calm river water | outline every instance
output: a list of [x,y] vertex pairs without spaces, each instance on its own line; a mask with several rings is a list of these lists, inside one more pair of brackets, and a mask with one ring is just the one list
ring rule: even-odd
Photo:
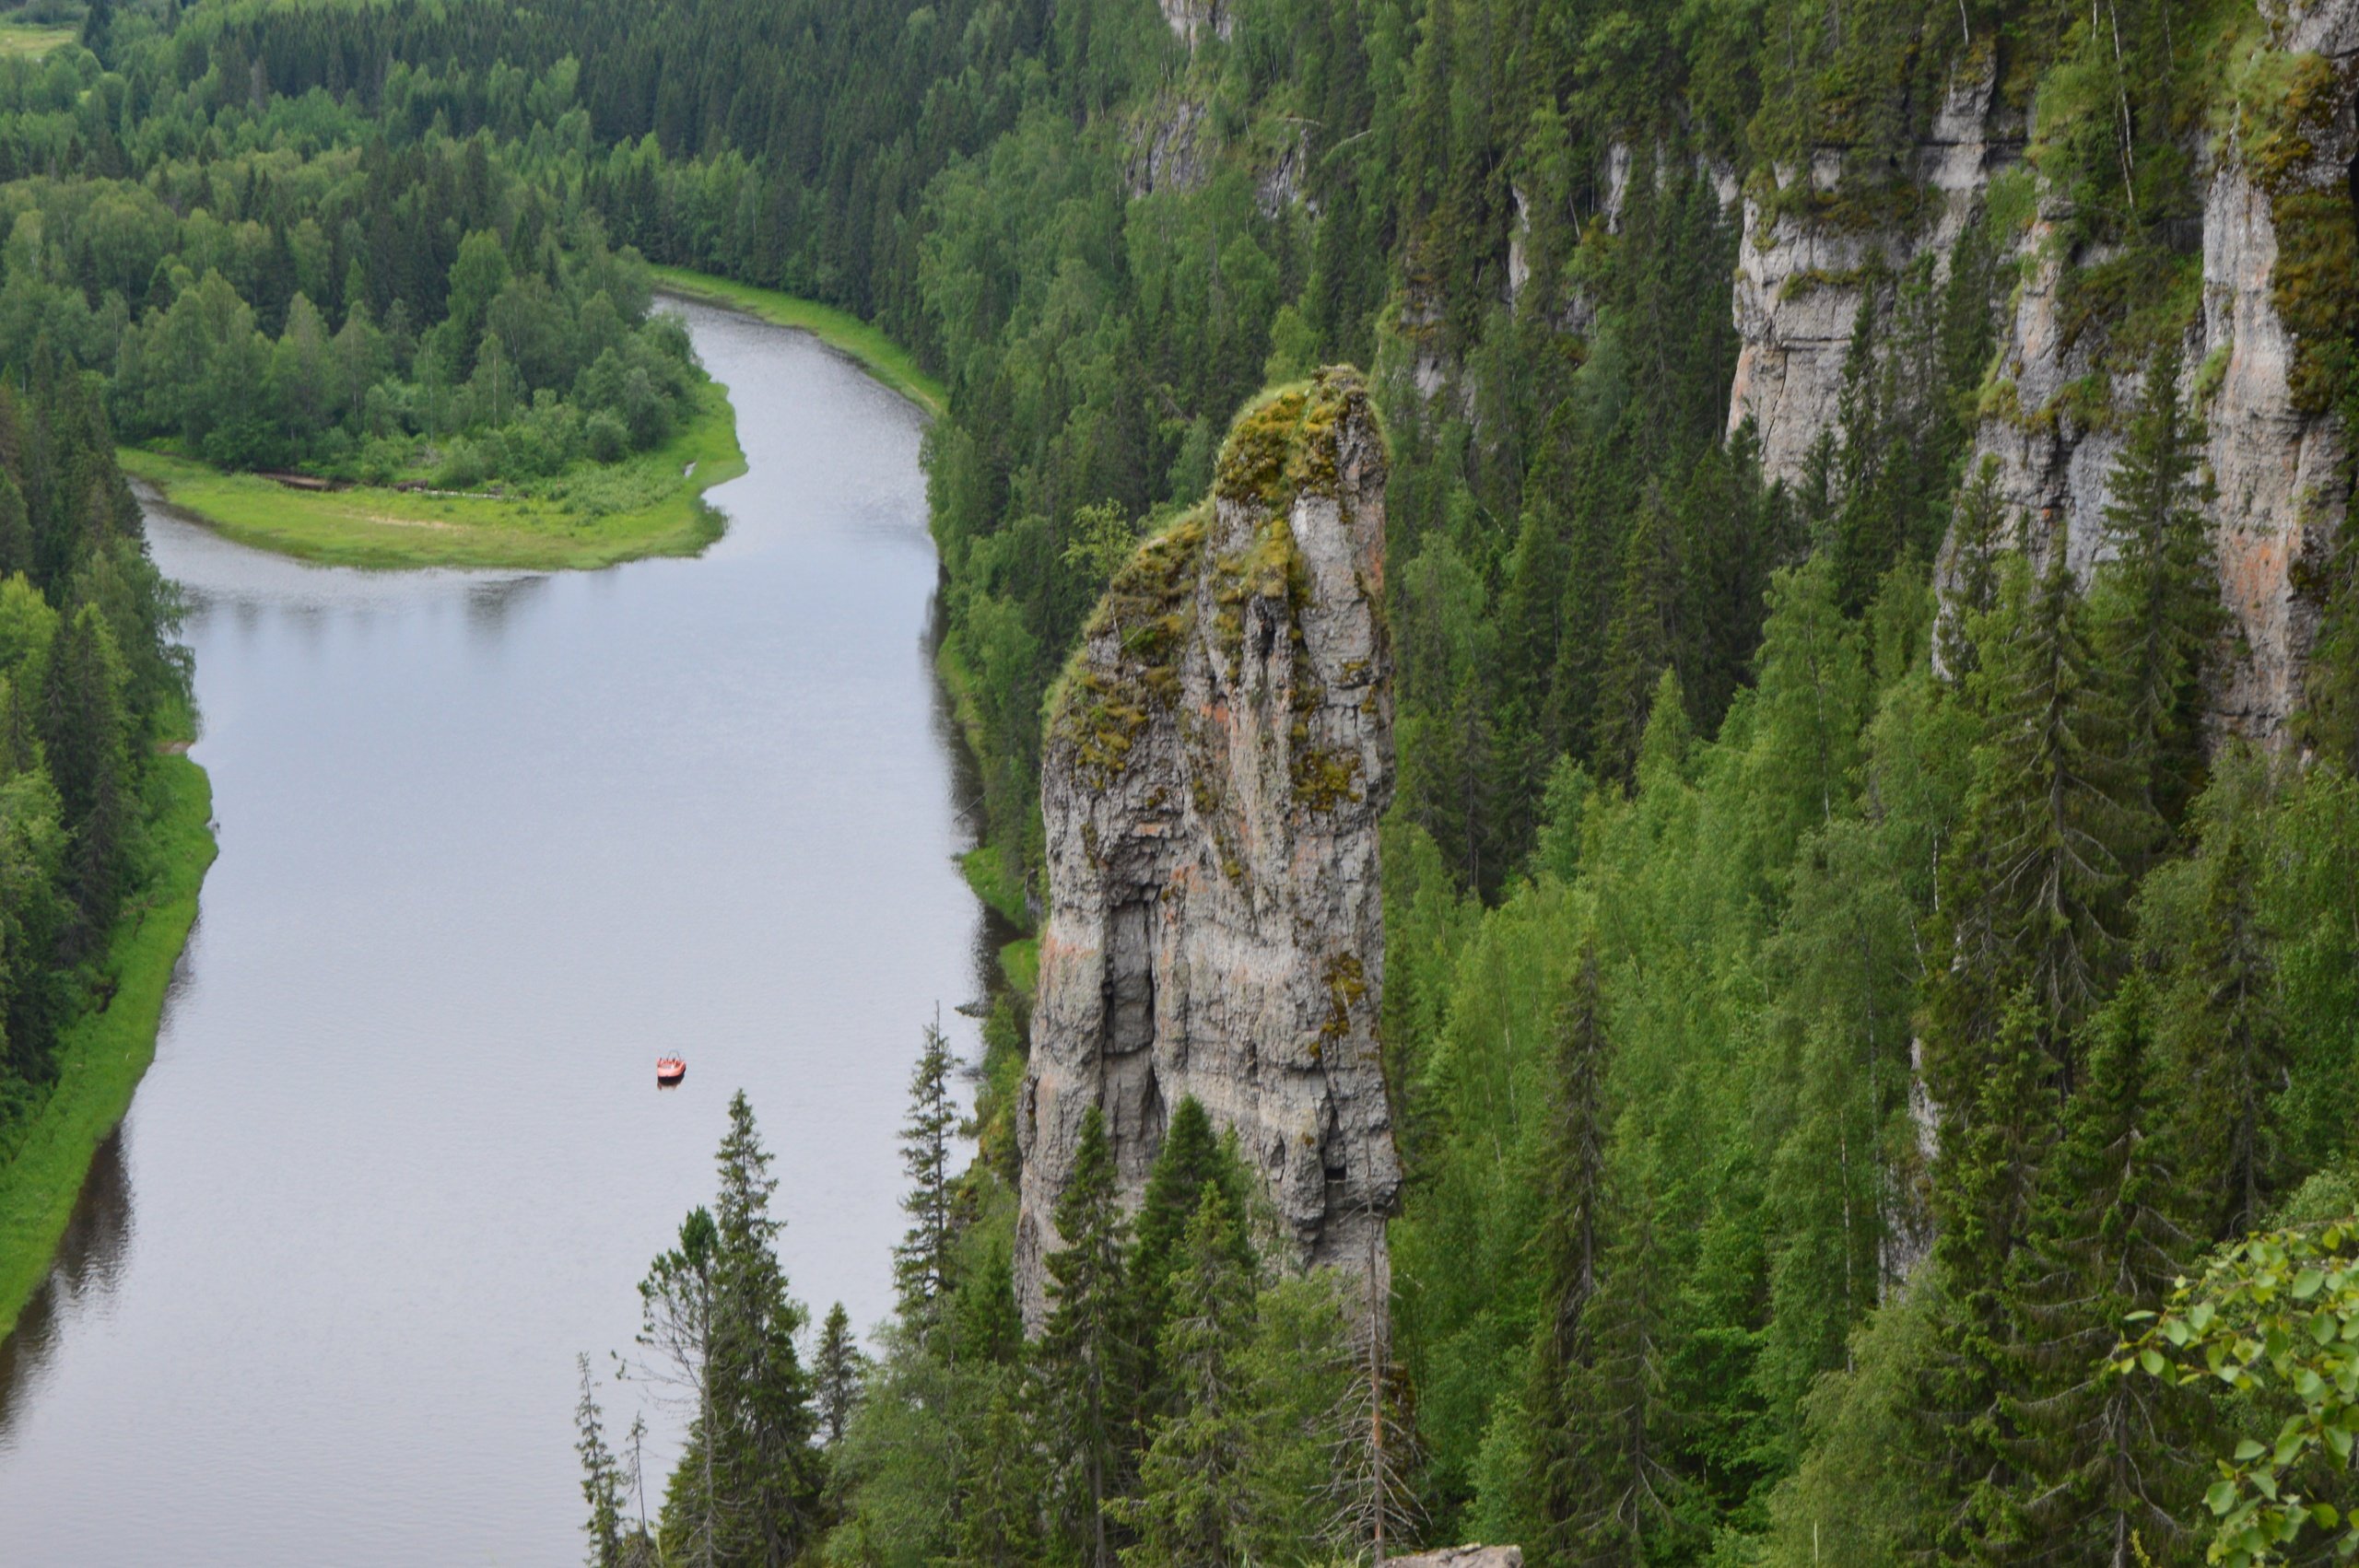
[[[166,1017],[158,1059],[93,1176],[55,1276],[0,1359],[0,1562],[14,1564],[553,1564],[581,1560],[571,1421],[577,1351],[593,1354],[616,1435],[640,1394],[604,1376],[638,1325],[635,1283],[690,1206],[707,1199],[729,1092],[745,1086],[776,1159],[784,1262],[815,1316],[839,1297],[863,1327],[885,1315],[900,1179],[894,1139],[921,1027],[935,1012],[968,1057],[983,931],[951,858],[966,843],[953,751],[923,647],[936,563],[925,529],[916,414],[809,339],[729,314],[687,309],[698,351],[734,400],[750,474],[711,493],[731,526],[706,556],[585,574],[362,573],[290,564],[160,517],[150,525],[157,559],[185,586],[221,848]],[[684,1087],[659,1092],[652,1059],[675,1050],[690,1062]]]

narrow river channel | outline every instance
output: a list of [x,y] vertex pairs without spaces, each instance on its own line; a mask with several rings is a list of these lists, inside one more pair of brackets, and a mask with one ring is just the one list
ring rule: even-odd
[[[54,1276],[0,1358],[0,1562],[14,1564],[551,1564],[579,1561],[574,1353],[591,1352],[617,1432],[640,1397],[606,1377],[638,1325],[635,1283],[690,1207],[707,1199],[728,1094],[743,1085],[775,1154],[784,1262],[815,1315],[839,1297],[863,1327],[884,1316],[900,1178],[894,1138],[921,1030],[935,1012],[970,1059],[983,931],[952,858],[966,842],[954,754],[923,646],[934,580],[913,410],[805,337],[715,310],[686,308],[698,350],[734,401],[751,472],[711,494],[730,529],[704,556],[582,574],[370,573],[311,568],[244,549],[169,517],[150,520],[158,561],[185,586],[220,844],[152,1068],[120,1135],[101,1154]],[[690,1063],[681,1089],[658,1091],[653,1059],[675,1051]],[[651,1409],[668,1459],[676,1416]]]

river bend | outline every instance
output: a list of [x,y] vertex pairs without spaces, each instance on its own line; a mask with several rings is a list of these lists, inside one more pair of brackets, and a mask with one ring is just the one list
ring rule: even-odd
[[[0,1563],[541,1564],[579,1561],[572,1356],[629,1347],[639,1277],[690,1205],[707,1199],[727,1094],[744,1085],[774,1152],[789,1274],[815,1312],[839,1296],[863,1326],[886,1314],[900,1177],[893,1140],[921,1028],[935,1011],[969,1058],[982,930],[952,857],[966,843],[954,753],[923,645],[937,568],[926,530],[916,413],[807,337],[721,311],[683,306],[705,364],[731,390],[750,472],[710,494],[730,527],[707,555],[583,574],[371,573],[293,564],[164,516],[150,520],[158,562],[184,585],[221,848],[167,1011],[157,1060],[93,1175],[56,1272],[0,1360]],[[676,1049],[691,1064],[684,1087],[657,1091],[652,1059]],[[637,1390],[604,1390],[618,1430]]]

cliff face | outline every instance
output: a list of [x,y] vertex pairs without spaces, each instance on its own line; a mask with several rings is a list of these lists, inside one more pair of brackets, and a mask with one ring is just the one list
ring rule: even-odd
[[1857,315],[1874,277],[1896,275],[1928,253],[1944,261],[1977,214],[1990,174],[2021,158],[2023,129],[1993,114],[1994,82],[1988,66],[1953,81],[1908,170],[1925,208],[1904,224],[1880,220],[1876,213],[1845,205],[1837,193],[1848,172],[1839,153],[1821,152],[1807,169],[1778,169],[1746,195],[1732,304],[1742,345],[1731,392],[1731,432],[1748,416],[1755,421],[1769,476],[1793,480],[1821,432],[1836,427],[1846,357]]
[[[2271,46],[2292,87],[2290,100],[2261,106],[2277,123],[2257,127],[2249,106],[2201,146],[2201,309],[2182,345],[2184,398],[2207,425],[2213,530],[2224,599],[2239,633],[2214,701],[2215,719],[2225,730],[2275,742],[2297,703],[2317,609],[2300,592],[2300,563],[2330,542],[2349,509],[2340,418],[2314,394],[2314,358],[2348,335],[2353,249],[2354,98],[2359,98],[2359,0],[2293,0],[2267,6]],[[1796,477],[1812,443],[1836,422],[1845,355],[1874,260],[1895,271],[1929,253],[1941,272],[1996,176],[2021,164],[2027,130],[1996,102],[1987,75],[1954,80],[1916,153],[1920,215],[1903,224],[1827,224],[1783,215],[1809,203],[1748,201],[1734,309],[1743,345],[1732,392],[1731,425],[1753,416],[1773,476]],[[2070,215],[2060,193],[2039,183],[2030,221],[2012,240],[2016,282],[1984,396],[1970,469],[1993,458],[2008,506],[2036,520],[2062,519],[2073,564],[2085,571],[2104,552],[2102,518],[2122,439],[2117,413],[2135,404],[2141,371],[2107,362],[2101,334],[2080,332],[2065,301],[2071,282],[2112,259],[2092,248],[2071,254],[2057,239]],[[1831,193],[1846,172],[1830,153],[1804,177]]]
[[1400,1184],[1376,1032],[1384,965],[1377,828],[1391,786],[1390,660],[1381,624],[1385,450],[1358,377],[1338,369],[1245,415],[1222,452],[1215,499],[1147,544],[1116,577],[1051,704],[1042,776],[1049,891],[1030,1062],[1017,1122],[1023,1173],[1015,1262],[1027,1323],[1046,1314],[1044,1256],[1059,1245],[1051,1221],[1089,1108],[1104,1110],[1126,1200],[1140,1194],[1173,1106],[1192,1094],[1238,1144],[1271,1199],[1296,1265],[1384,1266],[1382,1225]]

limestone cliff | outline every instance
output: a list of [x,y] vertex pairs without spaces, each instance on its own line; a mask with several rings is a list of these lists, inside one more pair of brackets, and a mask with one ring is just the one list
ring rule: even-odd
[[1391,784],[1390,659],[1381,617],[1386,457],[1378,424],[1356,373],[1334,369],[1242,415],[1222,452],[1215,497],[1145,545],[1117,576],[1050,703],[1042,783],[1048,889],[1031,1056],[1017,1121],[1023,1170],[1015,1256],[1019,1296],[1030,1323],[1046,1312],[1044,1257],[1058,1245],[1051,1218],[1089,1108],[1104,1110],[1126,1200],[1139,1195],[1174,1106],[1192,1094],[1238,1144],[1271,1199],[1294,1265],[1384,1266],[1382,1226],[1400,1183],[1376,1031],[1384,962],[1377,829]]
[[[2221,112],[2226,130],[2201,139],[2201,307],[2182,345],[2187,400],[2206,422],[2214,535],[2225,601],[2238,631],[2213,707],[2223,728],[2273,742],[2296,707],[2317,610],[2302,594],[2300,564],[2331,541],[2350,505],[2340,416],[2314,393],[2319,357],[2342,352],[2353,329],[2354,156],[2359,156],[2359,0],[2271,0],[2265,48],[2286,92]],[[1842,196],[1852,172],[1834,150],[1748,193],[1734,308],[1743,345],[1731,396],[1731,424],[1754,418],[1772,475],[1796,477],[1812,443],[1835,426],[1846,350],[1865,291],[1924,256],[1941,270],[1999,175],[2021,167],[2029,126],[1993,95],[1988,61],[1959,72],[1916,150],[1911,210],[1877,222]],[[2097,275],[2112,258],[2093,248],[2075,254],[2060,241],[2070,216],[2062,196],[2025,170],[2034,195],[2009,257],[2017,277],[1983,397],[1973,462],[1996,459],[2002,494],[2013,510],[2065,522],[2071,559],[2084,571],[2103,552],[2102,518],[2121,439],[2119,413],[2136,399],[2140,369],[2115,362],[2066,302],[2071,283]]]

